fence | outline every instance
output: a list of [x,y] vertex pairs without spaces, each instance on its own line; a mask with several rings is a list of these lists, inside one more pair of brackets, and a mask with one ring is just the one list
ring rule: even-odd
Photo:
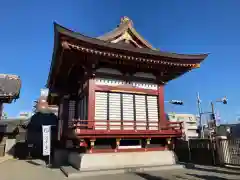
[[189,141],[177,140],[175,146],[175,152],[180,162],[184,162],[197,164],[208,165],[215,165],[219,164],[217,149],[217,148],[214,143],[213,143],[208,139],[190,139]]
[[229,139],[225,138],[221,137],[223,138],[217,138],[216,141],[212,141],[209,139],[193,139],[188,141],[178,140],[176,141],[175,145],[175,149],[174,149],[179,161],[184,162],[205,165],[231,165],[240,166],[240,139]]

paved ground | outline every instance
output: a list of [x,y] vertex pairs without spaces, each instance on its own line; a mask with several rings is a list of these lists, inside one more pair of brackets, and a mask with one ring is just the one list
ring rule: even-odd
[[8,155],[4,155],[6,156],[0,157],[0,164],[8,160],[13,159],[13,156]]
[[[217,168],[202,166],[196,166],[196,169],[188,169],[168,171],[163,171],[144,173],[134,173],[113,175],[103,176],[84,178],[79,178],[82,180],[142,180],[200,180],[240,180],[240,170],[232,170],[225,168]],[[0,179],[3,180],[63,180],[68,179],[57,169],[48,169],[44,166],[35,162],[30,162],[15,160],[9,160],[0,164]]]
[[27,161],[13,160],[9,160],[0,164],[0,180],[62,180],[66,179],[59,169],[49,169],[42,165],[35,164],[26,162]]

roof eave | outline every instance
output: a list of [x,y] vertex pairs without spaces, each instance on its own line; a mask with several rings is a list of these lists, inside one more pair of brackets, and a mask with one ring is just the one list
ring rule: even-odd
[[51,77],[53,73],[53,70],[56,59],[56,54],[58,46],[59,38],[59,28],[58,30],[59,25],[55,22],[54,23],[54,41],[53,50],[51,63],[49,72],[48,79],[46,85],[47,88],[50,88],[51,84],[51,78],[53,77]]
[[135,48],[129,49],[120,46],[120,45],[104,41],[94,38],[88,37],[70,30],[60,25],[56,24],[55,25],[57,32],[71,39],[75,39],[79,41],[79,44],[81,44],[81,42],[87,43],[92,46],[93,45],[103,47],[103,46],[112,50],[121,50],[126,52],[126,51],[140,54],[148,56],[150,55],[155,56],[170,58],[177,59],[181,59],[185,61],[184,64],[185,63],[190,63],[186,60],[193,61],[192,63],[199,63],[203,61],[208,55],[209,54],[182,54],[172,53],[154,50],[152,50],[144,48]]

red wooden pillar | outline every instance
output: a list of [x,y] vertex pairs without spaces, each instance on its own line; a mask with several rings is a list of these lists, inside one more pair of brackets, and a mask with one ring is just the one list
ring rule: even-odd
[[88,117],[87,115],[88,119],[88,128],[93,128],[94,126],[94,122],[93,122],[95,119],[95,79],[93,78],[91,79],[89,79],[88,84]]
[[164,107],[164,87],[163,85],[159,85],[158,92],[158,96],[159,112],[159,116],[160,124],[159,122],[160,127],[166,125],[167,120],[166,119]]

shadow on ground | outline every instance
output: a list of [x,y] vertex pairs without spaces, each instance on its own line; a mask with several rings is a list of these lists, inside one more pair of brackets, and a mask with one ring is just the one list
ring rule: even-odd
[[146,180],[168,180],[170,179],[155,176],[149,175],[151,174],[143,173],[134,173],[137,175],[145,179]]
[[138,176],[145,179],[146,180],[174,180],[172,179],[179,180],[192,180],[198,178],[196,179],[209,180],[228,180],[228,178],[221,177],[213,175],[200,174],[192,173],[185,173],[181,175],[171,175],[171,177],[167,178],[159,176],[154,176],[147,173],[134,173]]
[[42,164],[40,163],[35,162],[31,160],[29,160],[25,162],[29,162],[27,163],[37,166],[42,166]]
[[[199,171],[210,172],[219,173],[231,175],[240,175],[240,170],[239,168],[239,172],[237,172],[229,171],[226,169],[227,170],[220,169],[216,169],[216,167],[214,168],[209,168],[211,169],[202,167],[191,166],[187,167],[189,166],[186,166],[187,169],[197,170]],[[235,169],[231,169],[233,170]],[[236,168],[235,170],[236,171]]]
[[40,166],[47,167],[53,169],[58,169],[61,168],[59,167],[63,165],[67,165],[69,164],[64,164],[66,163],[60,165],[52,163],[50,164],[48,164],[48,161],[43,159],[28,159],[30,160],[26,160],[26,162],[32,165],[36,166]]
[[208,175],[204,175],[190,174],[185,174],[191,176],[205,180],[229,180],[227,178],[217,177],[219,176]]

